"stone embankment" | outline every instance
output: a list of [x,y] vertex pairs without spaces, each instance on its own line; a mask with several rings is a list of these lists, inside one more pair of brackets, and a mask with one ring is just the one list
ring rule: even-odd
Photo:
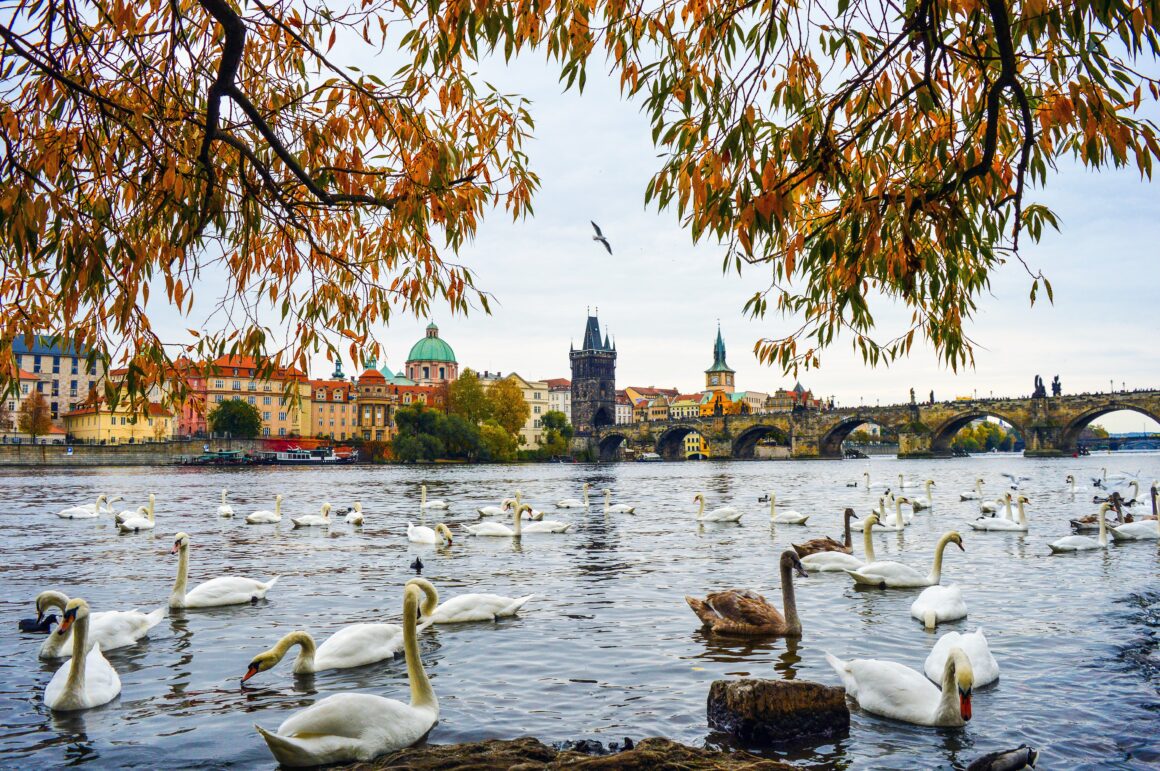
[[[0,467],[63,467],[130,466],[162,465],[176,463],[180,457],[202,455],[206,444],[205,440],[196,440],[132,444],[110,445],[0,444]],[[214,441],[209,444],[212,451],[232,450],[250,453],[270,451],[274,449],[269,440],[256,439],[252,440],[233,440],[229,443]]]

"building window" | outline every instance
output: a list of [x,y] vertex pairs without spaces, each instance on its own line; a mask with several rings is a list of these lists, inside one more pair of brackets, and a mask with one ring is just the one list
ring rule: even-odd
[[224,387],[224,381],[219,379],[214,381],[214,387],[217,389],[223,389]]
[[272,390],[272,388],[270,384],[265,384],[263,387],[263,391],[268,392]]
[[256,405],[256,398],[252,396],[251,396],[247,398],[248,403],[252,405]]
[[430,379],[429,368],[430,367],[425,366],[422,368],[423,372],[423,379]]
[[533,407],[534,414],[540,414],[540,407],[541,406],[537,405]]
[[223,401],[223,395],[219,394],[217,394],[214,399],[216,404],[217,403],[222,403]]
[[269,421],[271,418],[271,412],[267,411],[262,412],[262,417],[264,421]]
[[541,427],[541,423],[539,419],[537,419],[533,421],[533,427],[535,428],[539,428]]
[[316,399],[320,401],[325,400],[326,396],[326,393],[324,389],[318,389],[316,392]]
[[534,399],[539,400],[541,399],[541,393],[539,392],[534,392]]
[[286,430],[284,427],[278,429],[278,434],[280,437],[286,435]]
[[278,418],[281,422],[286,420],[286,412],[279,412],[278,414]]
[[241,390],[241,385],[240,381],[236,380],[232,381],[232,390],[238,391]]
[[30,387],[28,383],[23,383],[21,386],[21,391],[23,395],[28,395],[30,391]]
[[440,366],[439,371],[439,377],[442,381],[442,379],[446,379],[445,372],[445,368]]
[[59,374],[60,370],[60,356],[53,356],[52,374]]
[[59,396],[59,380],[53,380],[52,383],[51,392],[52,396]]
[[33,355],[33,373],[37,374],[41,372],[41,355]]
[[78,381],[74,380],[70,380],[70,396],[75,397],[77,396],[78,386]]
[[44,382],[39,380],[36,384],[36,389],[38,393],[43,393],[44,391]]
[[71,375],[78,375],[78,367],[79,363],[77,358],[73,357],[71,361]]
[[266,437],[270,436],[270,431],[269,427],[264,427],[262,431],[262,435]]
[[269,396],[264,396],[263,399],[263,405],[268,405],[272,404],[272,398]]

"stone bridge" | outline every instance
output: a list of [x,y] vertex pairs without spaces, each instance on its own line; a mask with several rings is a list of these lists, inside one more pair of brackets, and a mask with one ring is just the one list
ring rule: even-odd
[[683,439],[694,431],[703,437],[713,458],[753,458],[757,441],[769,437],[789,446],[793,458],[842,458],[842,442],[859,425],[870,422],[899,433],[899,457],[950,457],[950,443],[959,430],[975,419],[994,416],[1010,424],[1024,440],[1026,457],[1054,457],[1075,454],[1079,435],[1088,424],[1111,412],[1130,409],[1160,422],[1160,390],[1137,391],[1038,398],[992,399],[781,413],[708,417],[604,426],[587,436],[576,436],[577,446],[608,462],[620,458],[626,445],[641,451],[655,452],[667,459],[683,459]]

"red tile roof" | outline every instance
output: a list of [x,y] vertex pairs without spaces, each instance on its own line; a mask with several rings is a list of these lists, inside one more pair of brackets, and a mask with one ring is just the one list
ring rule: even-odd
[[563,378],[552,378],[550,379],[544,379],[544,381],[550,389],[561,388],[569,388],[571,384],[570,380]]

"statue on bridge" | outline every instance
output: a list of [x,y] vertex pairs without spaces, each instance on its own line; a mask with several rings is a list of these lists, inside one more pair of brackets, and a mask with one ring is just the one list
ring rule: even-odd
[[1052,395],[1057,397],[1062,395],[1062,388],[1060,379],[1058,374],[1054,376],[1052,383]]
[[935,403],[935,397],[933,389],[930,392],[930,405],[934,405]]
[[912,386],[910,389],[910,404],[913,405],[916,403],[915,390]]
[[1042,378],[1037,374],[1034,379],[1034,388],[1032,398],[1046,398],[1047,394]]

